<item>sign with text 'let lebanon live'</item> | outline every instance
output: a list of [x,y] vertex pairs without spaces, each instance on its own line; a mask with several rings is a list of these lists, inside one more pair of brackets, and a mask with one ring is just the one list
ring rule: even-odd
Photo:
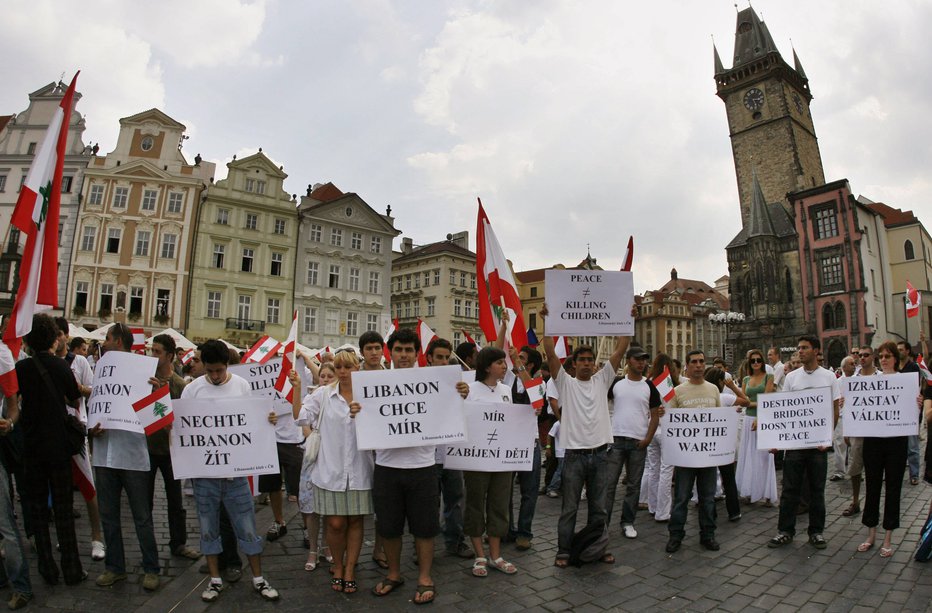
[[155,373],[158,363],[156,358],[143,356],[127,352],[109,351],[103,355],[96,365],[91,394],[87,401],[88,421],[88,429],[92,429],[99,423],[104,430],[113,429],[144,433],[144,429],[136,415],[133,404],[152,393],[152,386],[148,381]]
[[551,335],[588,336],[632,336],[634,332],[634,319],[631,313],[634,300],[632,272],[590,270],[570,270],[548,269],[545,273],[545,299],[549,313],[546,322],[546,334]]

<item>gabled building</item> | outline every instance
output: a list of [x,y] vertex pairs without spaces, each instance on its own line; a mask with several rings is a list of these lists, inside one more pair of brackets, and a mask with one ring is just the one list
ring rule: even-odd
[[186,127],[157,109],[151,109],[120,120],[120,130],[115,149],[105,156],[94,157],[86,170],[73,249],[73,270],[67,283],[66,315],[78,325],[94,328],[110,321],[121,321],[144,328],[148,332],[170,326],[184,331],[190,303],[192,254],[202,194],[214,174],[215,165],[196,157],[191,165],[181,151]]
[[238,346],[250,346],[264,334],[283,341],[287,338],[293,316],[295,267],[298,232],[297,202],[283,188],[286,173],[260,150],[256,154],[229,162],[227,177],[209,186],[199,212],[192,279],[191,309],[187,312],[185,325],[192,340],[223,338]]

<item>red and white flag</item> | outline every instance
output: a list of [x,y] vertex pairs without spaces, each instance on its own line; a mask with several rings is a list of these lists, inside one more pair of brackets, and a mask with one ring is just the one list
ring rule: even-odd
[[259,339],[249,350],[243,357],[243,363],[250,362],[265,363],[277,354],[282,345],[272,337],[266,335]]
[[562,364],[569,356],[569,351],[568,342],[564,336],[560,336],[558,337],[554,337],[555,350],[555,354]]
[[427,366],[426,352],[429,345],[437,336],[424,321],[418,318],[417,334],[419,341],[420,347],[417,358],[417,365],[421,367]]
[[143,328],[129,328],[133,336],[133,344],[131,350],[135,352],[142,350],[143,352],[145,349],[145,334]]
[[22,338],[31,330],[33,316],[36,312],[58,307],[58,232],[63,168],[77,77],[76,73],[59,106],[55,111],[21,188],[10,222],[26,236],[25,248],[20,262],[19,277],[20,281],[10,321],[3,338],[14,355],[19,353]]
[[913,287],[909,281],[907,281],[906,304],[906,309],[907,317],[910,318],[918,316],[921,302],[921,294]]
[[72,473],[73,481],[86,501],[92,500],[96,495],[96,490],[93,479],[93,474],[90,464],[90,460],[84,453],[73,455],[71,459],[72,465]]
[[17,375],[15,369],[15,359],[9,348],[2,342],[0,342],[0,388],[4,397],[10,397],[16,395],[19,390]]
[[387,342],[393,333],[400,327],[397,318],[392,321],[390,326],[383,338],[385,342],[383,349],[383,355],[387,364],[391,365],[391,354]]
[[510,268],[483,208],[479,200],[477,228],[477,265],[479,324],[486,339],[491,342],[497,339],[497,332],[504,309],[509,312],[508,332],[511,346],[519,348],[528,345],[527,332],[516,284]]
[[539,409],[543,408],[546,400],[546,384],[541,376],[529,380],[523,384],[531,402],[532,407]]
[[631,271],[631,268],[633,260],[633,254],[634,250],[633,241],[633,236],[630,236],[621,268],[620,271]]
[[478,347],[478,345],[475,341],[468,333],[465,329],[461,329],[462,332],[466,341],[475,345]]
[[182,365],[186,365],[194,358],[195,349],[191,348],[181,353],[180,358],[179,358]]
[[144,429],[146,435],[150,435],[172,423],[174,419],[169,387],[166,383],[160,388],[147,396],[137,401],[132,405],[140,422]]
[[664,403],[668,403],[675,395],[674,385],[671,374],[667,366],[658,376],[652,380],[652,382],[658,391]]
[[319,363],[321,359],[324,354],[332,354],[333,352],[330,346],[326,346],[321,349],[315,354],[315,357]]
[[280,372],[274,387],[282,397],[286,399],[289,403],[293,402],[294,391],[289,376],[290,372],[294,369],[295,359],[295,350],[297,342],[298,316],[298,311],[295,309],[293,321],[288,337],[284,346],[284,353]]
[[924,380],[928,380],[932,377],[932,373],[928,368],[925,362],[923,355],[921,353],[916,357],[916,362],[920,370],[920,374]]

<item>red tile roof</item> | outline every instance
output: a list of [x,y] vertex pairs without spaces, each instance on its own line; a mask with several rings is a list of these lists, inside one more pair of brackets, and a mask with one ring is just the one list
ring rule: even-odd
[[540,282],[544,280],[546,269],[540,268],[542,269],[535,269],[526,271],[516,272],[515,275],[517,279],[520,283],[531,283]]
[[400,262],[429,255],[447,252],[466,258],[475,259],[476,254],[469,250],[459,246],[451,241],[441,241],[415,248],[410,252],[396,258],[393,262]]
[[10,115],[8,116],[0,116],[0,130],[3,130],[7,124],[13,117],[14,116]]
[[883,203],[877,202],[866,205],[869,209],[881,215],[884,219],[885,226],[890,227],[914,223],[918,223],[918,220],[912,211],[903,211],[900,209],[895,209]]
[[343,196],[345,194],[340,190],[331,182],[324,183],[326,184],[321,185],[311,192],[310,197],[321,202],[330,202]]

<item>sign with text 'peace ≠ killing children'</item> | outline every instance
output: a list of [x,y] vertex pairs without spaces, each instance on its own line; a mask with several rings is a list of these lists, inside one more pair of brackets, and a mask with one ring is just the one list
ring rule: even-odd
[[433,367],[352,372],[353,399],[362,406],[355,419],[358,449],[386,449],[455,443],[466,440],[462,410],[463,400],[456,388],[457,382],[461,381],[462,371],[458,366],[439,366]]
[[193,478],[220,478],[243,477],[259,474],[278,474],[279,467],[274,425],[268,421],[269,412],[267,399],[260,397],[217,399],[185,399],[173,401],[174,422],[172,427],[170,453],[176,479]]
[[673,466],[699,468],[727,465],[735,461],[739,415],[732,406],[722,408],[687,408],[667,409],[661,420],[662,429],[661,452],[665,463]]
[[590,270],[570,270],[548,269],[545,273],[545,299],[549,312],[546,323],[546,333],[550,335],[591,336],[631,336],[634,332],[634,319],[631,314],[634,301],[632,272]]
[[537,422],[532,405],[465,401],[462,412],[466,423],[467,439],[465,443],[447,446],[443,466],[448,469],[494,472],[529,471],[533,468],[533,449],[537,427]]
[[292,414],[292,406],[274,387],[282,367],[283,358],[273,358],[264,363],[257,363],[253,362],[235,365],[228,367],[228,372],[239,376],[247,381],[253,394],[268,397],[267,411],[272,410],[278,415]]
[[144,428],[140,423],[132,404],[152,393],[152,386],[148,381],[155,373],[158,363],[156,358],[143,356],[127,352],[108,351],[96,363],[91,396],[87,399],[88,422],[87,427],[92,430],[99,423],[103,429],[115,429],[140,433],[144,433]]
[[899,373],[872,377],[856,377],[844,378],[840,380],[844,402],[842,411],[844,436],[867,437],[889,437],[915,435],[919,434],[920,411],[917,404],[917,397],[919,393],[919,373]]
[[757,450],[777,449],[782,450],[827,447],[831,447],[833,443],[833,414],[832,387],[807,389],[793,392],[783,392],[758,395],[757,420]]

